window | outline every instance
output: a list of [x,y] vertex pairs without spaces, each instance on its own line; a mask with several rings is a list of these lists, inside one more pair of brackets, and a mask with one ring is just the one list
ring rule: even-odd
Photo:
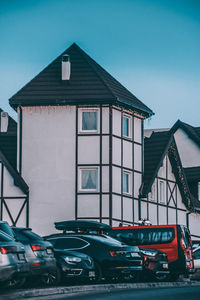
[[98,169],[96,168],[92,168],[88,169],[84,168],[82,169],[80,169],[80,190],[95,191],[98,189]]
[[83,110],[85,111],[81,111],[81,131],[91,131],[93,132],[98,130],[98,122],[97,118],[98,114],[97,110]]
[[[55,242],[53,242],[54,247],[57,249],[82,249],[89,245],[89,243],[80,238],[57,238]],[[51,239],[50,241],[52,241]]]
[[175,236],[173,228],[147,228],[149,229],[143,229],[125,230],[119,231],[117,230],[113,230],[111,234],[113,237],[129,245],[144,245],[159,244],[163,244],[172,242]]
[[123,172],[123,193],[130,193],[130,173],[126,172]]
[[124,115],[123,118],[123,136],[126,137],[130,137],[130,118]]
[[200,202],[200,182],[198,182],[198,199]]
[[164,182],[163,181],[159,181],[159,201],[160,203],[164,203],[165,202],[164,195]]

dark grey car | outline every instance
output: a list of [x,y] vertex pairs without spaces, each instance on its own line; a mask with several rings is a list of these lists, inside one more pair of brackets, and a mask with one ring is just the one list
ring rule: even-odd
[[8,234],[13,237],[16,241],[20,241],[24,246],[26,258],[29,264],[30,268],[30,272],[29,277],[34,277],[34,280],[39,279],[43,284],[48,285],[54,285],[58,283],[60,279],[59,276],[59,272],[56,263],[56,259],[55,259],[52,245],[48,241],[44,241],[44,239],[38,235],[33,232],[30,228],[20,228],[13,226],[9,226],[7,222],[2,222],[1,220],[0,225],[0,229],[4,230]]
[[21,243],[17,242],[6,234],[4,232],[0,231],[0,281],[1,285],[6,286],[15,287],[19,287],[23,285],[25,281],[26,276],[29,274],[30,270],[29,265],[26,260],[24,247]]

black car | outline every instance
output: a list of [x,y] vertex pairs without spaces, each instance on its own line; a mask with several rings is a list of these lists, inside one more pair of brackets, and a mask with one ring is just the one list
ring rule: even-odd
[[167,255],[163,252],[159,250],[153,249],[149,249],[139,248],[142,253],[144,257],[144,267],[143,278],[147,279],[148,280],[165,281],[169,279],[170,271],[169,273]]
[[[143,257],[138,247],[125,245],[117,240],[103,234],[101,232],[104,228],[104,224],[96,222],[78,221],[66,221],[55,223],[57,229],[64,231],[60,234],[55,234],[45,237],[45,238],[52,243],[55,249],[61,249],[65,250],[76,251],[87,254],[93,258],[95,265],[95,273],[96,279],[100,280],[103,278],[124,278],[129,276],[135,278],[143,269]],[[72,231],[76,231],[73,234]]]
[[[141,253],[143,254],[144,260],[144,271],[142,274],[142,279],[161,281],[165,281],[169,278],[168,259],[166,254],[160,250],[148,248],[147,249],[141,248],[140,249]],[[110,236],[128,245],[133,246],[133,242],[127,235],[127,237],[116,230],[108,230],[107,233]],[[134,242],[135,246],[136,242]]]
[[[89,256],[85,254],[74,251],[70,251],[61,249],[54,249],[54,254],[56,258],[58,267],[61,272],[61,276],[63,280],[69,280],[86,281],[93,280],[95,277],[94,263],[93,259]],[[55,239],[50,240],[54,246]]]
[[5,287],[20,287],[24,284],[26,276],[29,274],[29,266],[26,260],[24,247],[21,243],[17,242],[12,238],[6,234],[4,232],[0,231],[0,283]]
[[20,228],[13,226],[9,226],[7,222],[0,221],[0,229],[4,230],[8,235],[12,236],[15,240],[20,242],[23,244],[27,261],[30,267],[30,272],[29,277],[34,277],[40,280],[43,284],[48,285],[53,285],[57,284],[60,280],[60,274],[58,268],[56,264],[56,259],[55,259],[52,245],[41,237],[33,232],[30,228]]

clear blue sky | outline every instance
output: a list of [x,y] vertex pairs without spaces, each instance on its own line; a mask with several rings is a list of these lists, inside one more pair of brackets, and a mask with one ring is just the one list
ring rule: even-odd
[[195,126],[200,126],[200,0],[81,0],[0,0],[0,107],[16,118],[16,114],[8,104],[7,100],[71,44],[75,42],[141,100],[155,112],[155,116],[145,122],[145,128],[170,127],[179,119]]

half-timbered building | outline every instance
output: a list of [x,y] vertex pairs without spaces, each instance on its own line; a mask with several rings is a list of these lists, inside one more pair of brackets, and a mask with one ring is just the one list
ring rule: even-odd
[[74,44],[57,58],[38,75],[10,99],[10,105],[17,111],[19,123],[18,136],[18,171],[26,180],[30,188],[30,224],[34,229],[43,234],[53,231],[53,222],[68,219],[92,219],[111,224],[117,224],[125,221],[131,223],[137,222],[139,217],[138,212],[138,201],[139,190],[142,182],[143,164],[143,120],[153,114],[151,110],[131,93],[75,44]]
[[[140,198],[141,213],[140,217],[144,219],[148,219],[154,224],[180,224],[187,225],[195,238],[200,238],[199,230],[200,218],[200,202],[198,196],[198,182],[200,176],[199,172],[200,160],[200,153],[197,152],[197,147],[190,144],[194,142],[184,136],[185,132],[178,133],[178,139],[176,136],[176,132],[181,122],[179,120],[172,128],[171,130],[167,129],[163,131],[161,129],[152,131],[147,130],[144,142],[144,173],[143,184],[141,189]],[[196,157],[191,157],[194,155],[193,151],[196,151]],[[183,158],[187,159],[187,164],[184,163]],[[182,139],[180,139],[180,135],[182,135]]]
[[29,189],[27,185],[16,169],[17,145],[17,125],[15,121],[5,112],[0,109],[0,220],[4,220],[9,222],[9,224],[21,226],[28,226],[28,213]]

